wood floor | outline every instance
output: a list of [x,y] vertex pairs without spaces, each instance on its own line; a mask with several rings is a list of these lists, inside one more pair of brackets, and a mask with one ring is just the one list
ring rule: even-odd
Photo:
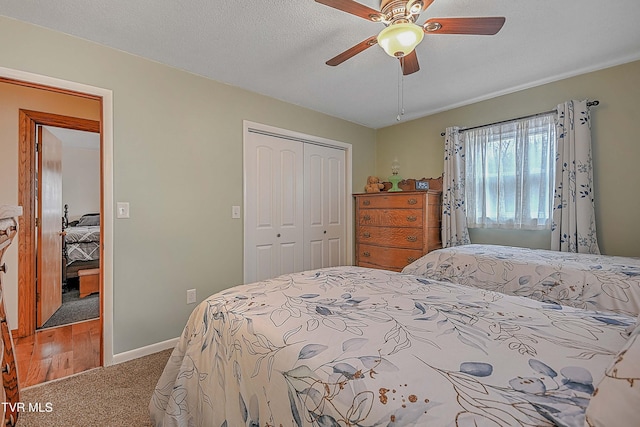
[[57,327],[40,330],[30,337],[14,339],[15,353],[20,387],[22,388],[67,376],[100,366],[100,318]]

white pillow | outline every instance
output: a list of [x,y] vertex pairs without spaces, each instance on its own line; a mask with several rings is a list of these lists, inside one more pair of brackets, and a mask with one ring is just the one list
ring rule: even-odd
[[589,403],[586,412],[586,426],[593,427],[627,427],[640,425],[640,324],[637,324],[628,340],[607,369],[604,377],[597,386]]
[[100,218],[99,214],[87,214],[82,216],[79,220],[77,225],[80,226],[99,226],[100,224]]

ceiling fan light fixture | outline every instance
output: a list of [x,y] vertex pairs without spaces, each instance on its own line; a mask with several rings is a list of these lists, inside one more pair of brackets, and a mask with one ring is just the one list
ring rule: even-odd
[[393,57],[402,57],[412,52],[417,45],[421,42],[424,36],[424,32],[423,28],[413,23],[407,22],[390,24],[381,31],[377,37],[377,41],[387,54]]
[[414,15],[419,15],[422,10],[424,6],[424,4],[423,0],[410,0],[406,5],[406,9],[409,14]]

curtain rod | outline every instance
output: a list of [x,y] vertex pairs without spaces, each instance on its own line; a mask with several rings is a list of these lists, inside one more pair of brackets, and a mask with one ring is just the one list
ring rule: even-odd
[[[504,120],[488,124],[486,124],[470,127],[464,128],[460,128],[459,131],[463,131],[492,126],[505,123],[514,121],[527,119],[556,112],[557,112],[557,109],[547,111],[533,114],[512,119]],[[587,107],[595,106],[599,105],[599,101],[597,100],[587,102]],[[445,132],[441,132],[440,136],[445,137]]]

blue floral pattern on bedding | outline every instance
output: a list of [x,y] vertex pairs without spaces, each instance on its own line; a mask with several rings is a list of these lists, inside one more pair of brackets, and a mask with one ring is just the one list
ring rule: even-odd
[[419,275],[437,280],[452,282],[513,295],[523,296],[542,301],[592,310],[611,311],[634,316],[640,314],[640,259],[624,257],[564,252],[493,245],[470,244],[437,250],[429,253],[403,269],[404,273]]
[[266,281],[235,287],[209,297],[193,311],[156,387],[149,407],[155,426],[410,426],[421,425],[458,426],[471,425],[500,426],[583,425],[589,398],[613,356],[625,344],[625,328],[636,321],[633,317],[581,310],[428,279],[419,276],[355,267],[338,267],[286,275]]

